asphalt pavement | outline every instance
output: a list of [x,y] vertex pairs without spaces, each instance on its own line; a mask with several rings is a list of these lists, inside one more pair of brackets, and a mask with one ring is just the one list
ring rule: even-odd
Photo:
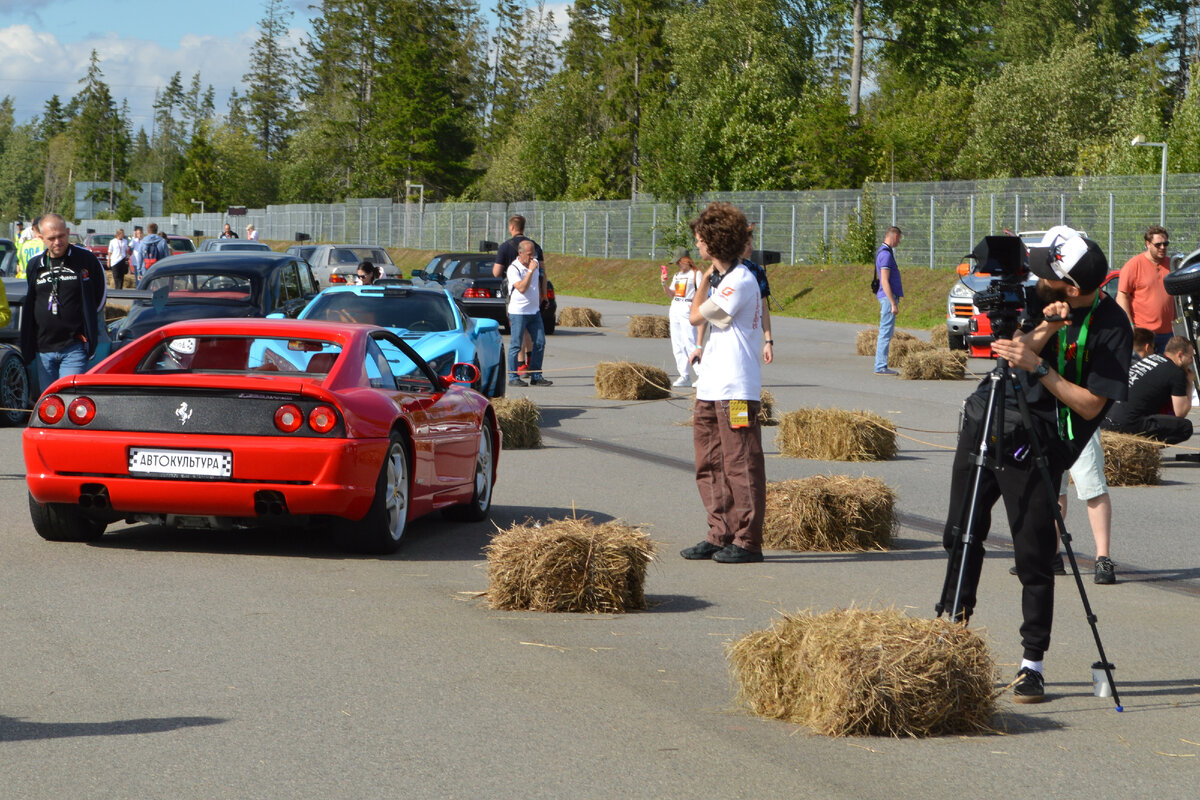
[[[667,312],[665,307],[559,297],[560,308],[580,304],[602,312],[603,329],[562,329],[549,339],[545,372],[555,385],[520,389],[542,408],[543,449],[501,452],[492,520],[467,526],[433,517],[414,523],[398,554],[385,558],[346,557],[316,532],[203,533],[116,524],[99,544],[51,544],[38,539],[28,520],[18,429],[0,430],[0,501],[9,512],[0,531],[0,797],[672,798],[721,797],[825,798],[1010,796],[1194,798],[1200,771],[1200,543],[1194,533],[1200,465],[1164,459],[1163,486],[1113,489],[1116,586],[1085,584],[1126,711],[1090,691],[1095,647],[1073,580],[1060,578],[1053,645],[1047,656],[1047,703],[1021,707],[1002,697],[994,734],[923,739],[827,738],[793,725],[757,718],[737,705],[723,647],[786,612],[870,605],[930,617],[946,568],[940,538],[958,410],[973,381],[907,381],[871,373],[871,359],[854,355],[855,325],[775,318],[776,362],[763,370],[780,414],[804,406],[868,409],[900,427],[900,455],[882,463],[832,463],[782,457],[766,428],[768,481],[832,473],[877,476],[897,491],[900,528],[892,550],[866,554],[769,553],[761,565],[683,561],[677,551],[704,536],[704,517],[691,472],[690,392],[659,401],[621,402],[597,399],[592,378],[598,361],[628,359],[672,369],[668,341],[627,337],[629,315]],[[491,611],[479,595],[487,587],[482,549],[497,527],[573,514],[643,525],[662,548],[647,577],[648,610],[620,616]],[[1019,659],[1019,589],[1002,523],[991,535],[974,626],[985,633],[998,663],[997,687],[1009,681]],[[1081,557],[1093,555],[1083,504],[1073,498],[1067,519]],[[969,366],[981,376],[991,363],[974,359]]]

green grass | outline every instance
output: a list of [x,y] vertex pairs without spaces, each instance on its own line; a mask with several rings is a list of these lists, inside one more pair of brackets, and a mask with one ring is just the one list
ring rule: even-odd
[[[878,322],[878,303],[868,287],[874,269],[865,265],[809,266],[773,265],[768,268],[773,300],[771,308],[773,315],[872,325]],[[661,262],[642,260],[601,259],[549,254],[547,260],[556,291],[559,295],[659,304],[666,308],[667,299],[660,288]],[[901,265],[905,294],[897,322],[900,327],[925,329],[944,324],[947,294],[957,276],[953,269]],[[435,252],[388,248],[393,260],[408,276],[412,269],[423,267]]]

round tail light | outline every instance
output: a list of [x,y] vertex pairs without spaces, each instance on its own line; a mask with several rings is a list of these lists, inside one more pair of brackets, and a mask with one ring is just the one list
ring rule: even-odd
[[327,433],[333,429],[337,421],[337,417],[335,411],[329,406],[322,405],[314,408],[310,411],[308,418],[308,422],[311,429],[316,432],[322,434]]
[[60,421],[63,417],[66,411],[66,407],[62,399],[56,395],[51,395],[42,399],[38,406],[38,414],[39,418],[44,424],[51,425]]
[[67,416],[74,424],[81,425],[86,425],[94,419],[96,412],[96,407],[93,401],[86,397],[78,397],[71,402],[67,409]]
[[276,411],[274,417],[274,423],[279,430],[285,433],[290,433],[294,432],[300,428],[304,420],[304,416],[301,410],[295,404],[285,404]]

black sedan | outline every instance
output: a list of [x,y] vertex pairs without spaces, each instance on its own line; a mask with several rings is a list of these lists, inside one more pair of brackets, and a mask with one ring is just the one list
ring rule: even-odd
[[201,252],[176,255],[158,262],[143,278],[138,287],[138,294],[149,292],[151,298],[134,300],[127,316],[111,325],[110,332],[115,349],[144,334],[170,322],[189,319],[243,317],[263,317],[276,312],[294,318],[319,291],[308,264],[294,255],[256,251],[227,251],[223,252]]
[[[508,296],[507,284],[504,278],[495,278],[492,271],[496,255],[489,253],[447,253],[434,256],[423,270],[415,270],[412,274],[415,285],[434,283],[444,287],[469,315],[476,318],[496,320],[507,334],[509,327],[506,309]],[[557,307],[553,283],[548,280],[548,299],[541,311],[545,332],[549,335],[555,332]]]

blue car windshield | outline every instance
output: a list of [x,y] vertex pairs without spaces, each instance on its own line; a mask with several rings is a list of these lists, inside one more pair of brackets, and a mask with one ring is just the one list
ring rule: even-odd
[[383,293],[359,293],[338,291],[320,294],[303,318],[307,319],[368,324],[391,328],[400,328],[415,332],[438,332],[456,330],[457,322],[449,300],[446,296],[432,293],[413,293],[400,296],[389,296]]

